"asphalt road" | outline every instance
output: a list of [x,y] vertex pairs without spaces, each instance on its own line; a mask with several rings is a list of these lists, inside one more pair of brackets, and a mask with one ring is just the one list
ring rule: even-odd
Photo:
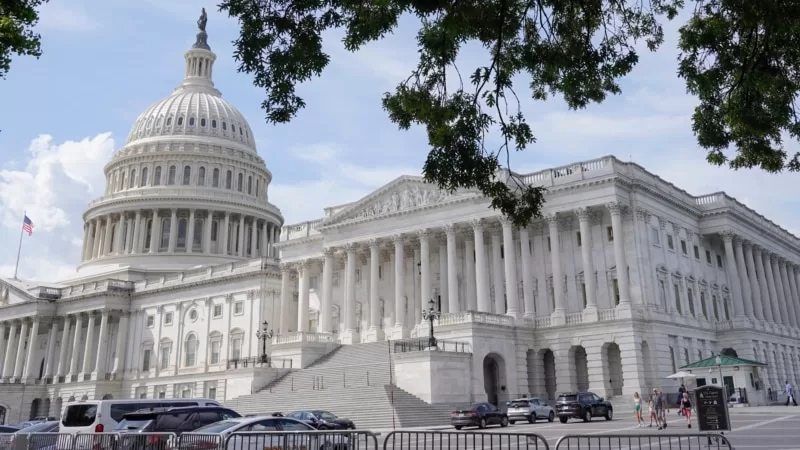
[[[664,431],[654,428],[638,428],[632,417],[619,417],[611,421],[597,419],[589,424],[571,420],[568,424],[540,422],[534,424],[518,423],[507,428],[493,427],[478,435],[472,429],[459,431],[448,429],[445,434],[435,434],[421,430],[397,432],[393,434],[384,433],[378,437],[379,448],[411,450],[434,450],[509,449],[542,450],[546,448],[542,440],[548,444],[550,449],[555,449],[557,441],[564,435],[580,435],[589,437],[571,438],[563,442],[559,450],[593,450],[597,449],[662,450],[729,449],[725,441],[710,441],[704,437],[698,437],[697,424],[693,419],[693,429],[688,429],[685,419],[672,410],[668,417],[668,427]],[[733,431],[724,434],[733,449],[784,450],[800,450],[800,408],[787,408],[786,413],[737,413],[732,411],[731,418]],[[535,433],[541,436],[541,440],[528,437],[527,433]],[[386,447],[382,446],[387,436]]]

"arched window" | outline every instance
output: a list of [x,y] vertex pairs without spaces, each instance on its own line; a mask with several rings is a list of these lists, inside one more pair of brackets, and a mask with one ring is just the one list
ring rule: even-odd
[[192,127],[195,125],[195,119],[194,117],[190,117],[189,122],[189,126],[193,126]]
[[180,219],[178,223],[177,242],[177,249],[186,249],[186,231],[187,223],[186,219]]
[[192,248],[193,250],[202,248],[203,224],[204,226],[203,219],[195,219],[195,224]]
[[219,187],[219,170],[218,168],[214,168],[212,174],[212,187]]
[[166,121],[166,126],[170,126],[172,122],[172,117],[168,117]]
[[157,166],[159,167],[156,167],[154,173],[154,177],[152,185],[157,186],[161,184],[161,175],[162,169],[161,171],[161,166]]
[[161,236],[160,249],[168,248],[169,244],[170,235],[171,219],[169,218],[163,218],[161,228]]
[[136,169],[131,169],[129,179],[129,184],[128,188],[131,189],[135,187],[135,181]]
[[242,192],[243,188],[243,174],[241,173],[239,173],[237,179],[237,188],[238,192]]
[[124,172],[121,173],[120,181],[119,185],[118,190],[121,190],[125,188],[126,173]]
[[187,166],[184,167],[182,184],[184,185],[188,185],[190,184],[191,174],[191,167],[187,165]]
[[169,167],[168,178],[167,184],[169,185],[173,185],[175,184],[176,176],[176,165],[175,167],[174,165]]
[[248,195],[252,195],[252,176],[248,176]]
[[201,118],[201,127],[206,127],[206,120],[205,118]]
[[151,243],[152,221],[153,220],[148,220],[146,226],[146,232],[145,243],[144,248],[150,249]]
[[214,119],[213,118],[211,122],[212,128],[216,129],[217,127],[217,121]]
[[204,167],[200,167],[198,173],[198,186],[204,186],[205,182],[205,169]]
[[228,170],[226,174],[226,184],[225,188],[228,189],[232,189],[232,171]]
[[179,117],[177,120],[177,125],[180,126],[183,124],[183,117]]
[[259,180],[257,177],[256,182],[256,191],[255,195],[258,197],[260,193],[259,190]]
[[147,182],[148,172],[148,168],[146,167],[142,169],[142,170],[139,182],[139,187],[143,187],[145,186]]
[[223,130],[227,130],[227,126],[225,121],[223,121],[222,124],[222,128]]
[[193,367],[196,363],[196,359],[198,343],[197,337],[193,334],[191,334],[186,338],[185,349],[185,356],[184,367]]

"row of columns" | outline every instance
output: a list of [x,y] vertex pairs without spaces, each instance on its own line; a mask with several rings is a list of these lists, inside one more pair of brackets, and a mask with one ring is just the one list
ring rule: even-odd
[[[518,228],[505,218],[499,218],[500,228],[493,227],[484,219],[476,219],[467,224],[447,224],[440,229],[444,238],[439,240],[442,311],[452,313],[460,311],[457,250],[456,233],[465,229],[468,235],[464,244],[467,256],[474,252],[475,258],[466,257],[467,285],[464,309],[506,314],[517,319],[535,316],[533,279],[529,276],[523,276],[522,300],[518,292],[517,250],[519,251],[523,274],[530,274],[533,263],[529,249],[530,235],[528,228]],[[439,230],[425,228],[414,233],[398,234],[386,238],[372,239],[365,246],[369,248],[370,288],[369,297],[370,311],[369,328],[373,332],[380,328],[379,265],[380,251],[391,241],[395,260],[394,289],[395,326],[398,335],[403,335],[412,324],[405,318],[405,246],[413,237],[419,251],[421,292],[419,309],[427,309],[431,297],[430,236]],[[332,332],[332,273],[336,253],[342,253],[345,259],[345,288],[344,303],[345,333],[356,333],[355,315],[356,291],[355,277],[357,252],[364,247],[363,243],[346,243],[341,249],[325,248],[322,260],[322,291],[319,332]],[[304,260],[297,264],[282,264],[281,313],[280,333],[286,333],[293,327],[289,312],[293,290],[291,278],[295,270],[298,276],[298,331],[308,331],[308,283],[311,264],[320,261]],[[605,205],[611,215],[621,305],[630,305],[630,294],[622,223],[623,205],[617,202]],[[545,218],[549,226],[555,302],[554,315],[565,315],[567,308],[563,282],[560,242],[558,238],[560,214],[551,214]],[[580,222],[583,243],[582,254],[584,267],[592,267],[590,220],[592,211],[584,207],[575,211]],[[489,287],[489,257],[486,253],[484,233],[491,230],[493,280],[503,280],[495,283],[494,302],[493,308]],[[594,277],[586,276],[587,308],[598,309]],[[501,255],[501,244],[506,256]]]
[[[83,250],[83,261],[108,256],[149,253],[149,254],[161,253],[161,239],[164,232],[168,231],[169,239],[166,251],[173,254],[178,248],[178,224],[180,219],[187,220],[182,252],[189,253],[231,255],[241,257],[251,256],[276,257],[278,252],[272,247],[280,238],[280,226],[265,219],[226,212],[190,209],[185,211],[173,208],[169,210],[169,230],[162,230],[162,217],[160,209],[107,214],[90,219],[86,222]],[[201,219],[202,235],[200,249],[194,247],[196,219]],[[212,249],[212,225],[215,218],[218,222],[217,247]],[[147,241],[147,220],[152,220],[149,245]],[[245,242],[245,229],[253,229],[257,232],[250,233],[250,242]],[[259,249],[256,238],[260,234],[262,244]],[[228,236],[228,239],[220,239],[219,236]],[[237,241],[235,230],[239,230]]]
[[[42,379],[61,378],[84,378],[88,375],[95,380],[104,380],[107,372],[107,347],[102,340],[109,334],[111,310],[101,310],[47,319],[36,317],[19,321],[0,322],[0,348],[5,348],[2,369],[2,380],[32,381],[38,378],[38,366],[35,360],[36,343],[41,323],[49,327],[46,346],[44,370],[42,374]],[[125,355],[123,346],[126,340],[128,313],[119,314],[118,331],[114,364],[111,372],[116,373],[121,370],[121,358]],[[60,353],[56,359],[56,342],[58,338],[59,322],[61,326]],[[94,335],[98,319],[100,323],[98,336]],[[84,346],[83,359],[79,359],[81,346]],[[27,357],[24,355],[27,342]],[[4,338],[8,329],[8,339]],[[84,321],[86,325],[84,334]]]
[[728,278],[730,282],[734,306],[734,315],[800,329],[800,267],[776,254],[751,243],[730,231],[721,233],[724,245]]

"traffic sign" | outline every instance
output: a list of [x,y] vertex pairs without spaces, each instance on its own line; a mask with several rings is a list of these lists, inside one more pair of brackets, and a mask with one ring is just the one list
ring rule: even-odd
[[708,431],[713,432],[726,431],[730,431],[731,427],[729,418],[728,403],[724,389],[720,387],[712,385],[707,385],[695,389],[695,402],[696,407],[699,431]]

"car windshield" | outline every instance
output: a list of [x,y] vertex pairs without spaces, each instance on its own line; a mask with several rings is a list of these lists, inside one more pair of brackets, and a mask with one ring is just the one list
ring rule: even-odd
[[527,400],[518,400],[516,401],[512,401],[509,405],[509,407],[516,408],[524,408],[529,406],[529,401]]
[[329,412],[325,411],[317,411],[313,413],[320,418],[327,421],[333,420],[337,420],[338,418],[337,416]]
[[23,434],[34,433],[44,433],[51,432],[58,428],[58,422],[44,422],[40,423],[37,423],[20,430],[19,433]]
[[149,417],[136,416],[131,417],[127,417],[117,424],[116,430],[139,430],[145,428],[153,419]]
[[192,431],[192,433],[205,434],[217,434],[225,431],[239,424],[239,422],[229,421],[221,421],[219,422],[213,423],[199,428]]
[[559,402],[568,402],[577,401],[577,395],[560,395],[558,399]]

